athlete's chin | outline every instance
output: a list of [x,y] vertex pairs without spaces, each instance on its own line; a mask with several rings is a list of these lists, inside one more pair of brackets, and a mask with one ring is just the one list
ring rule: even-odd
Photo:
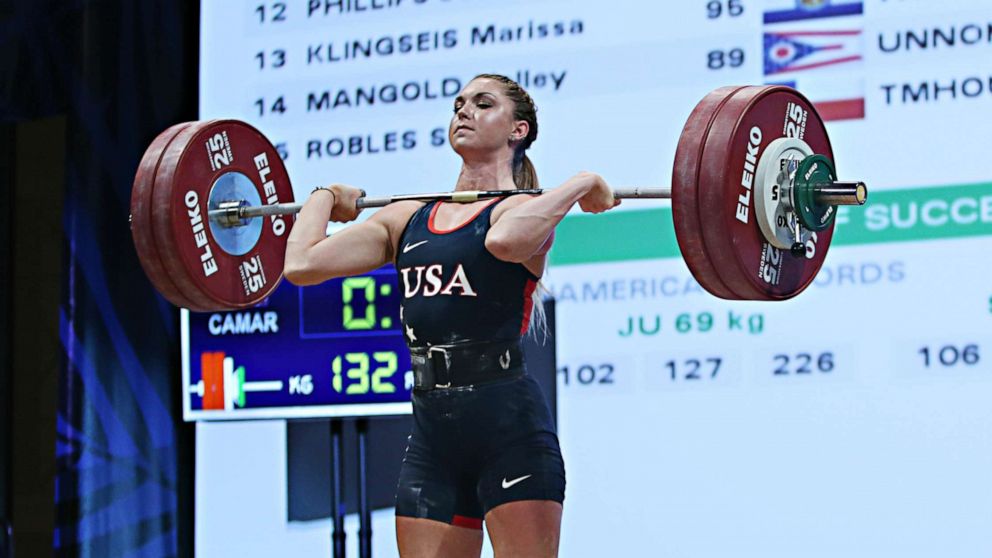
[[456,151],[490,152],[498,150],[505,146],[501,138],[495,138],[491,136],[481,135],[474,132],[461,132],[449,135],[449,142]]
[[487,146],[481,145],[476,141],[470,140],[472,139],[456,136],[449,140],[453,150],[464,159],[473,156],[490,151],[490,150]]

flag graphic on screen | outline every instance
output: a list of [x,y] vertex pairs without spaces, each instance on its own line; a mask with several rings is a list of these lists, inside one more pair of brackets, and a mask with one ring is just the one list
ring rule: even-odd
[[764,16],[765,25],[763,37],[764,71],[767,83],[789,85],[801,91],[813,101],[825,121],[865,118],[863,63],[862,3],[833,0],[772,0]]
[[774,0],[767,3],[766,7],[773,8],[765,11],[763,19],[765,24],[770,24],[812,20],[816,19],[863,15],[863,3],[859,1],[827,0]]
[[860,52],[861,30],[844,30],[842,31],[820,31],[773,33],[768,32],[764,33],[764,71],[766,75],[809,70],[863,60]]

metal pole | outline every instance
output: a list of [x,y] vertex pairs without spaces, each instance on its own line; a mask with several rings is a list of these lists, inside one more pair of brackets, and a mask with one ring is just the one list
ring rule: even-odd
[[333,526],[332,541],[333,558],[345,558],[346,554],[345,547],[346,536],[344,526],[344,512],[342,504],[343,488],[342,447],[342,426],[340,418],[330,420],[331,428],[332,493],[331,504],[331,514]]
[[371,558],[372,526],[371,513],[368,496],[367,459],[367,438],[368,418],[359,418],[356,422],[356,426],[358,438],[358,465],[359,487],[359,512],[360,516],[359,539],[359,558]]

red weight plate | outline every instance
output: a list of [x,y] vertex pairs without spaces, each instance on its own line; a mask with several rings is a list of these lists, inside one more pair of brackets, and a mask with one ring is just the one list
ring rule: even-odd
[[193,309],[197,309],[196,305],[182,294],[170,277],[169,271],[164,266],[154,239],[151,215],[153,204],[153,184],[162,153],[178,133],[190,124],[188,122],[174,125],[157,136],[145,152],[139,164],[133,186],[130,205],[132,238],[142,267],[153,286],[170,302],[177,306]]
[[[214,234],[228,235],[234,231],[211,227],[207,214],[211,191],[220,178],[248,185],[251,196],[256,196],[259,204],[288,203],[293,201],[292,188],[284,165],[274,146],[254,127],[236,120],[215,120],[192,125],[181,131],[165,151],[156,178],[153,203],[166,210],[153,213],[155,238],[164,262],[177,262],[174,281],[190,299],[208,309],[234,309],[255,305],[269,295],[281,279],[287,239],[293,221],[291,216],[275,216],[260,218],[259,237],[239,255],[224,250]],[[256,204],[248,197],[250,205]]]
[[713,266],[704,244],[701,224],[706,220],[700,218],[697,196],[697,185],[700,167],[702,147],[709,132],[712,120],[721,106],[743,86],[718,87],[699,102],[690,115],[681,134],[676,152],[672,178],[672,207],[676,236],[682,255],[695,279],[710,293],[725,299],[739,299],[722,281]]
[[154,209],[150,213],[150,228],[162,262],[162,266],[168,275],[169,280],[174,284],[184,298],[190,302],[189,310],[204,311],[215,309],[216,305],[189,279],[190,273],[185,267],[186,263],[177,257],[178,250],[171,235],[162,233],[166,226],[162,224],[168,221],[173,211],[170,200],[173,194],[173,182],[161,178],[163,167],[175,164],[165,160],[170,148],[175,150],[177,141],[184,145],[186,140],[179,140],[179,135],[184,132],[188,133],[202,128],[208,123],[201,121],[187,122],[185,127],[177,133],[163,150],[153,178],[151,205]]
[[201,356],[201,380],[203,384],[202,409],[207,410],[221,410],[225,409],[223,362],[225,356],[225,352],[204,352]]
[[783,300],[795,296],[810,284],[823,263],[833,232],[833,226],[817,234],[815,243],[807,243],[807,256],[795,257],[786,250],[779,250],[767,243],[757,222],[752,184],[758,160],[770,142],[781,137],[796,137],[808,143],[814,152],[834,159],[824,123],[810,102],[797,91],[783,86],[747,87],[735,93],[718,111],[703,147],[699,199],[704,244],[721,279],[739,298],[759,300]]

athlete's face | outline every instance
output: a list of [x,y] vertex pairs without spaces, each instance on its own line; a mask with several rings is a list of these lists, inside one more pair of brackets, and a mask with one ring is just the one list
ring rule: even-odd
[[486,153],[505,149],[512,153],[511,142],[526,137],[529,127],[526,121],[514,120],[514,102],[505,95],[502,83],[486,78],[478,78],[468,83],[454,100],[454,112],[449,128],[449,141],[456,152],[463,156],[472,153]]

